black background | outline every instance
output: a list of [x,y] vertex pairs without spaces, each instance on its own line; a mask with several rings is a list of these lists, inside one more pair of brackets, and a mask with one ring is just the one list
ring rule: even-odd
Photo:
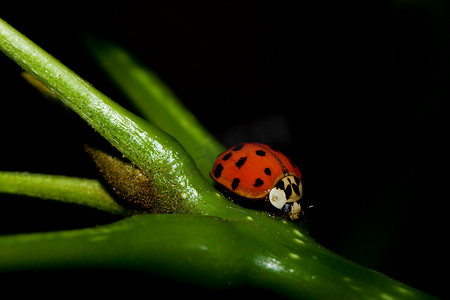
[[[226,146],[252,141],[274,145],[294,160],[303,171],[305,197],[318,206],[307,215],[311,234],[324,246],[350,259],[435,295],[443,296],[445,280],[439,267],[446,261],[448,168],[449,58],[449,12],[445,1],[425,1],[403,2],[366,1],[362,3],[323,1],[296,5],[270,1],[163,1],[142,5],[130,1],[98,7],[82,1],[70,6],[57,7],[41,2],[28,4],[25,12],[21,6],[2,9],[1,17],[110,97],[130,109],[124,97],[98,68],[83,45],[80,34],[90,32],[111,39],[130,49],[148,66],[157,72],[207,128]],[[97,173],[82,148],[82,144],[99,138],[73,113],[44,99],[20,77],[20,69],[4,55],[0,55],[0,169],[88,177],[96,177]],[[8,233],[75,228],[112,221],[109,216],[88,210],[0,195],[0,199],[15,199],[0,203],[1,233]]]

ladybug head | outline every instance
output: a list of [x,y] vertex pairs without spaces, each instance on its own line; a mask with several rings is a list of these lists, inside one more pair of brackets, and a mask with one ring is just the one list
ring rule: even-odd
[[281,211],[283,215],[288,215],[291,220],[297,220],[302,210],[300,203],[300,199],[302,198],[303,192],[302,184],[299,178],[293,175],[286,175],[278,181],[276,185],[270,191],[268,197],[269,202],[272,206]]

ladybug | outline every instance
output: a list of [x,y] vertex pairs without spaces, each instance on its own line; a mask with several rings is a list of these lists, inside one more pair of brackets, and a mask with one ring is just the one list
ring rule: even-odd
[[212,178],[226,194],[230,194],[232,198],[248,201],[267,203],[268,209],[293,220],[297,220],[302,212],[300,201],[303,195],[303,191],[300,171],[294,163],[282,153],[267,145],[259,143],[243,143],[234,146],[218,156],[210,173]]

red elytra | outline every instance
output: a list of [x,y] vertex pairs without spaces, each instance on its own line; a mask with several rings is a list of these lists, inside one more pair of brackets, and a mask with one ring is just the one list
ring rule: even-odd
[[280,179],[288,175],[294,175],[301,181],[301,173],[297,166],[288,158],[283,154],[267,145],[259,143],[242,143],[231,148],[219,155],[209,175],[218,183],[229,191],[242,197],[254,200],[266,198],[271,191]]

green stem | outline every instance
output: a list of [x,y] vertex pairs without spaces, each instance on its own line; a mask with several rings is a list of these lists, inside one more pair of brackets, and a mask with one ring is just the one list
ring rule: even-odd
[[89,37],[85,39],[91,52],[102,67],[144,117],[179,141],[193,158],[204,176],[209,179],[209,172],[218,154],[225,150],[221,144],[200,124],[194,115],[190,112],[164,83],[160,80],[156,74],[149,69],[144,67],[132,54],[115,44],[97,38]]
[[97,90],[64,65],[5,22],[0,19],[0,47],[2,51],[42,83],[61,99],[64,103],[86,120],[90,125],[144,172],[151,175],[153,187],[160,191],[160,200],[171,198],[174,204],[183,206],[186,211],[207,213],[209,203],[204,202],[200,195],[208,192],[216,193],[199,172],[191,157],[187,155],[182,146],[168,134],[126,110]]
[[8,172],[0,171],[0,193],[4,193],[11,194],[28,196],[48,200],[53,200],[68,203],[91,207],[97,209],[114,214],[125,215],[129,214],[128,210],[117,204],[115,201],[97,180],[62,176],[35,174],[15,172]]
[[99,92],[58,61],[0,19],[0,49],[40,81],[90,124],[152,179],[151,185],[157,188],[161,202],[169,200],[187,206],[194,215],[150,215],[127,218],[114,224],[88,229],[42,234],[20,235],[0,238],[0,271],[14,270],[51,269],[81,267],[90,268],[118,268],[154,272],[189,282],[193,281],[208,286],[242,286],[249,285],[275,291],[292,298],[381,299],[398,299],[427,298],[427,295],[378,273],[352,263],[321,247],[310,238],[301,224],[268,217],[267,213],[243,208],[234,204],[219,194],[198,170],[194,162],[179,143],[169,135],[127,111]]
[[[0,271],[25,270],[87,268],[105,268],[144,271],[188,283],[217,288],[246,287],[250,286],[262,290],[269,290],[292,299],[427,299],[432,297],[374,271],[364,268],[322,248],[309,239],[294,232],[277,232],[280,228],[267,232],[274,235],[268,239],[266,228],[262,228],[251,222],[230,222],[219,218],[193,215],[147,215],[130,218],[97,228],[42,234],[38,241],[33,235],[24,235],[0,238],[0,258],[9,258],[0,260]],[[29,255],[32,248],[33,255]],[[46,246],[42,247],[44,241]]]

